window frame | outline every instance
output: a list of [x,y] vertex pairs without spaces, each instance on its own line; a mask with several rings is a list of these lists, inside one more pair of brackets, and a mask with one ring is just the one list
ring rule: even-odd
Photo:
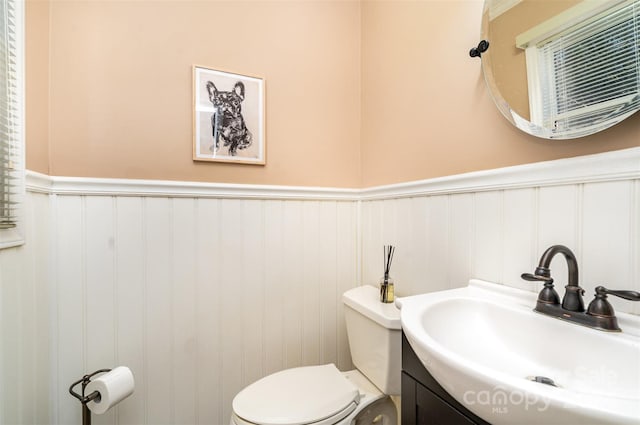
[[25,57],[24,14],[25,2],[18,0],[6,0],[13,2],[15,9],[16,29],[15,38],[16,72],[17,76],[16,81],[16,137],[15,141],[17,153],[12,158],[16,170],[15,191],[12,195],[12,199],[16,202],[15,214],[16,220],[16,226],[0,230],[0,249],[15,247],[24,244],[24,223],[25,213],[24,208],[26,195],[25,190]]
[[[555,128],[552,122],[557,122],[567,118],[577,117],[590,113],[603,112],[615,106],[623,106],[638,95],[628,95],[565,113],[555,113],[545,117],[544,109],[557,111],[558,102],[556,98],[544,99],[543,91],[554,92],[555,86],[555,70],[551,60],[545,60],[543,52],[549,43],[565,36],[573,30],[577,32],[590,21],[605,11],[620,9],[634,3],[639,7],[637,0],[617,0],[609,2],[584,2],[572,8],[516,37],[516,46],[525,50],[525,55],[529,101],[530,122],[543,128]],[[607,128],[623,119],[628,115],[622,114],[603,121],[599,121],[574,129],[565,130],[561,129],[549,130],[552,138],[569,136],[577,137],[583,134],[590,134],[594,130]],[[595,33],[584,33],[583,40]],[[560,52],[563,48],[559,46],[551,52]]]

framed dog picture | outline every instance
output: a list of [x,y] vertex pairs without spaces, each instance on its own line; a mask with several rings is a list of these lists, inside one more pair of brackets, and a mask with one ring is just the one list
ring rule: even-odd
[[265,103],[264,80],[260,78],[216,70],[194,65],[193,73],[194,89],[194,109],[193,114],[194,124],[193,159],[199,161],[213,161],[265,165]]

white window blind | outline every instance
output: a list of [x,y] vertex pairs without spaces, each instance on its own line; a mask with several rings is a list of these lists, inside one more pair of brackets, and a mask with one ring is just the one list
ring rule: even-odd
[[13,231],[19,224],[19,207],[23,190],[23,104],[22,100],[23,94],[23,24],[22,11],[23,3],[18,0],[0,0],[0,247],[13,246],[22,241],[17,241]]
[[632,113],[640,107],[640,0],[632,0],[624,3],[615,9],[607,11],[567,30],[543,45],[536,46],[538,67],[540,104],[538,111],[531,110],[532,116],[538,124],[551,129],[558,135],[568,132],[580,133],[606,126],[608,122],[620,121],[620,116]]

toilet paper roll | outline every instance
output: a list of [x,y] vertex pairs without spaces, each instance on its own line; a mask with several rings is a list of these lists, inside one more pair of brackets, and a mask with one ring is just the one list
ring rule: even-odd
[[133,375],[129,368],[124,366],[120,366],[111,370],[111,371],[93,379],[87,386],[85,390],[86,397],[96,391],[100,392],[100,397],[87,403],[89,410],[96,414],[103,414],[110,408],[124,399],[133,393],[135,384]]

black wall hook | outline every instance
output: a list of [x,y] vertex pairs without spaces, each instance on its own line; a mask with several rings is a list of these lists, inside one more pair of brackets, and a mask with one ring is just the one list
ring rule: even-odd
[[470,48],[469,55],[472,57],[481,57],[481,54],[488,50],[489,46],[489,42],[486,40],[481,40],[478,45],[478,46],[471,49]]

